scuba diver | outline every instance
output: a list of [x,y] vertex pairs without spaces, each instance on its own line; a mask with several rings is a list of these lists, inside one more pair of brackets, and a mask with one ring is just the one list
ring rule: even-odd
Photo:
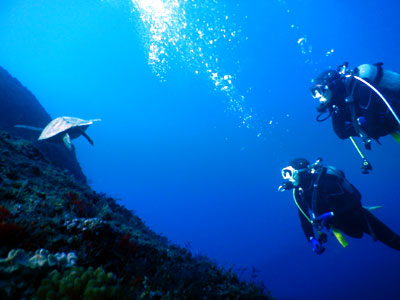
[[361,238],[365,233],[371,236],[375,241],[379,241],[392,248],[400,251],[400,236],[395,233],[369,211],[380,207],[367,208],[362,206],[361,201],[361,194],[345,177],[343,172],[331,166],[323,166],[320,158],[312,166],[305,158],[299,158],[290,162],[288,166],[282,169],[282,174],[284,181],[278,190],[283,191],[293,189],[293,196],[298,209],[302,228],[308,241],[312,244],[313,250],[316,254],[322,254],[325,250],[323,245],[327,240],[327,234],[322,232],[322,230],[327,230],[333,234],[344,247],[348,245],[342,233],[354,238]]
[[397,132],[400,128],[400,121],[399,117],[400,109],[400,74],[382,68],[382,63],[360,65],[353,70],[348,69],[348,63],[346,62],[335,70],[328,70],[323,72],[313,80],[313,85],[310,90],[313,97],[319,100],[317,121],[321,122],[326,120],[331,116],[334,131],[339,138],[343,139],[350,138],[356,148],[363,159],[363,173],[368,173],[372,168],[354,141],[353,136],[361,137],[367,150],[371,149],[371,143],[372,139],[376,140],[380,145],[379,138],[391,134],[400,144],[400,134]]

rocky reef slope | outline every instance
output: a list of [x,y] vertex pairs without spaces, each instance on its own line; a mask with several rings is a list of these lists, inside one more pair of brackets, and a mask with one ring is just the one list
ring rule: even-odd
[[134,214],[118,204],[113,198],[97,193],[69,172],[53,163],[38,150],[32,141],[16,138],[8,132],[0,130],[0,300],[13,299],[75,299],[273,299],[260,285],[239,280],[234,272],[222,269],[205,257],[195,257],[185,249],[169,243],[167,239],[154,233]]

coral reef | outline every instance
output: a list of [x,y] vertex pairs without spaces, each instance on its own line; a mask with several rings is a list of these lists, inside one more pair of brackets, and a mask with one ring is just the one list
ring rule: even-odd
[[220,268],[215,263],[204,257],[193,256],[187,249],[179,247],[169,242],[167,238],[154,233],[133,213],[120,205],[112,198],[94,191],[87,185],[77,180],[71,173],[59,168],[42,155],[31,141],[14,138],[9,132],[0,132],[0,300],[21,299],[195,299],[274,299],[260,284],[240,280],[234,272]]
[[34,300],[70,300],[81,299],[85,300],[110,299],[117,299],[121,297],[118,294],[120,290],[119,285],[115,284],[114,285],[115,277],[111,272],[107,273],[99,266],[95,271],[91,266],[86,270],[81,267],[74,267],[71,269],[66,271],[61,274],[56,270],[51,271],[46,278],[41,281],[41,284],[36,293]]
[[38,249],[31,258],[23,249],[11,249],[8,255],[5,259],[0,259],[0,268],[7,273],[11,273],[21,268],[39,268],[47,266],[51,267],[56,266],[65,268],[70,267],[76,264],[77,256],[73,251],[67,254],[63,253],[50,254],[48,250],[44,249]]

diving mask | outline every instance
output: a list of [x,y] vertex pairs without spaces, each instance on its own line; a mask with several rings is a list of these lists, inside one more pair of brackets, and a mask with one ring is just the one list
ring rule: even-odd
[[281,172],[282,174],[283,179],[292,183],[293,183],[294,186],[297,186],[299,182],[299,174],[298,176],[299,171],[290,166],[287,167],[283,168]]
[[308,173],[309,169],[307,168],[305,168],[298,170],[290,166],[283,168],[281,172],[282,174],[283,179],[292,183],[294,187],[299,185],[299,178],[300,180],[299,173],[302,172],[307,171]]
[[317,84],[310,89],[311,94],[314,99],[318,99],[321,104],[324,104],[328,102],[330,98],[330,94],[329,87],[326,85]]

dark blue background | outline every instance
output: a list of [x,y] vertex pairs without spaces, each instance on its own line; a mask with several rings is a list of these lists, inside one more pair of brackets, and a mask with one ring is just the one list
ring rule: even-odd
[[[245,112],[229,112],[229,94],[217,90],[205,71],[195,75],[194,70],[201,67],[171,54],[170,67],[161,80],[148,64],[148,31],[142,25],[137,11],[132,13],[129,0],[102,1],[98,0],[1,0],[0,5],[0,64],[32,91],[53,117],[65,115],[103,119],[87,130],[96,144],[93,148],[83,139],[74,140],[78,158],[93,188],[119,198],[121,203],[139,215],[153,230],[166,236],[173,242],[190,248],[193,252],[207,255],[227,267],[233,266],[243,278],[249,278],[255,269],[256,280],[262,280],[278,299],[376,299],[397,300],[399,296],[400,254],[366,236],[360,240],[348,238],[349,245],[345,250],[331,237],[323,256],[315,256],[302,233],[291,193],[278,193],[277,188],[281,182],[280,170],[291,158],[303,156],[312,161],[322,155],[325,163],[337,166],[362,193],[364,205],[384,205],[376,215],[396,231],[400,233],[398,180],[400,164],[399,147],[390,137],[382,138],[382,147],[374,143],[372,151],[366,153],[375,170],[369,175],[362,175],[359,169],[361,161],[350,141],[341,141],[332,132],[330,121],[316,123],[315,104],[308,91],[311,79],[322,70],[349,61],[352,68],[362,63],[384,62],[386,68],[400,72],[399,7],[396,1],[319,1],[315,0],[269,1],[187,1],[188,33],[197,27],[195,3],[203,3],[201,13],[210,25],[220,23],[219,18],[229,15],[228,29],[240,29],[232,41],[204,50],[219,58],[218,71],[233,75],[236,92],[232,98],[244,97]],[[243,116],[250,112],[256,116],[248,128],[241,123]],[[299,38],[307,38],[303,54]]]

